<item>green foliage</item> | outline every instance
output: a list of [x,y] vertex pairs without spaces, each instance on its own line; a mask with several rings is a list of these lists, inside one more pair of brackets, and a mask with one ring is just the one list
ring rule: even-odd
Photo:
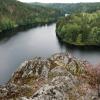
[[8,18],[6,18],[4,17],[1,21],[1,27],[0,28],[3,29],[7,29],[12,28],[17,26],[14,21],[13,21]]
[[30,4],[22,3],[16,0],[0,0],[0,32],[4,30],[9,29],[23,25],[27,25],[31,24],[36,25],[42,24],[49,23],[56,21],[59,16],[61,15],[60,11],[55,9],[43,7],[41,6],[31,6]]
[[79,3],[73,4],[75,3],[70,3],[64,4],[66,3],[59,4],[61,3],[47,3],[49,4],[41,3],[34,3],[30,5],[40,5],[45,7],[52,8],[56,9],[61,10],[62,14],[68,13],[71,14],[69,13],[83,12],[94,12],[98,10],[100,10],[100,3]]
[[69,15],[67,17],[60,19],[57,23],[57,27],[56,25],[57,29],[56,27],[57,34],[61,39],[67,43],[68,43],[76,45],[100,45],[100,12],[98,11],[94,13],[80,13]]

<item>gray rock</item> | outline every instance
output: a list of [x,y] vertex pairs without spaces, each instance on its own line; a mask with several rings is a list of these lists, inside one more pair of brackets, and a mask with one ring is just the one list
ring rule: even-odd
[[87,74],[85,72],[86,60],[85,62],[78,59],[74,57],[70,54],[66,53],[58,53],[53,55],[49,58],[47,59],[40,58],[42,57],[37,57],[28,61],[26,61],[23,63],[21,65],[17,70],[13,73],[11,78],[7,84],[3,86],[0,86],[0,100],[100,100],[100,98],[98,98],[96,90],[90,88],[90,87],[87,80],[86,79],[82,79],[83,76]]

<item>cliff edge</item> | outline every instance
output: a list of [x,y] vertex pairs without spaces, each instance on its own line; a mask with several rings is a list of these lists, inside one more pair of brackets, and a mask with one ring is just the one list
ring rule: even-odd
[[98,98],[98,93],[96,88],[92,86],[91,87],[90,80],[91,76],[88,72],[88,67],[91,65],[86,61],[82,61],[74,57],[70,54],[66,53],[59,53],[52,55],[50,58],[46,59],[40,58],[42,57],[37,57],[28,61],[26,61],[23,63],[21,65],[13,74],[11,78],[8,83],[2,86],[0,86],[0,100],[100,100],[99,96]]

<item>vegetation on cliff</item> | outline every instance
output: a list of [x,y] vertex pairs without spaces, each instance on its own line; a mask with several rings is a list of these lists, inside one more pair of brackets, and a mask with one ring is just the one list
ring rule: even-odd
[[98,11],[94,13],[78,13],[69,15],[64,18],[61,18],[57,23],[56,28],[57,34],[61,39],[63,41],[66,43],[72,44],[75,45],[100,45],[100,11]]
[[60,14],[61,14],[59,10],[54,9],[50,8],[50,9],[45,7],[39,6],[30,6],[29,4],[18,2],[20,1],[14,0],[0,0],[0,32],[4,30],[6,30],[20,26],[26,25],[30,25],[32,24],[33,26],[46,23],[55,22],[53,21],[57,20],[58,16],[60,16]]

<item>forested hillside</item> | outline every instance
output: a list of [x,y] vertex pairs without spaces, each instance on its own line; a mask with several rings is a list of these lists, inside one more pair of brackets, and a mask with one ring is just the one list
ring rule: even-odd
[[100,10],[100,3],[86,3],[70,4],[61,4],[57,3],[53,4],[54,3],[49,4],[48,2],[48,4],[40,3],[32,3],[30,4],[22,3],[16,0],[0,0],[0,32],[3,32],[1,31],[6,30],[20,26],[27,25],[33,25],[33,26],[41,24],[50,23],[56,21],[58,18],[59,17],[65,14],[65,13],[69,13],[84,12],[93,12],[99,10]]
[[56,27],[57,34],[61,39],[63,41],[66,43],[67,43],[75,45],[99,45],[100,47],[100,11],[98,11],[94,13],[80,13],[68,15],[67,17],[61,19],[57,22],[57,26]]
[[63,14],[67,13],[71,13],[84,12],[94,12],[98,10],[100,10],[100,3],[65,3],[67,4],[63,3],[47,3],[49,4],[41,3],[34,3],[30,5],[39,5],[50,8],[55,8],[61,10]]
[[40,6],[36,6],[32,7],[28,4],[22,3],[16,0],[0,0],[0,31],[1,33],[4,29],[5,30],[17,27],[23,25],[33,24],[34,25],[47,23],[54,22],[60,15],[61,14],[60,11],[59,11],[55,9],[49,8],[51,9],[44,7]]

